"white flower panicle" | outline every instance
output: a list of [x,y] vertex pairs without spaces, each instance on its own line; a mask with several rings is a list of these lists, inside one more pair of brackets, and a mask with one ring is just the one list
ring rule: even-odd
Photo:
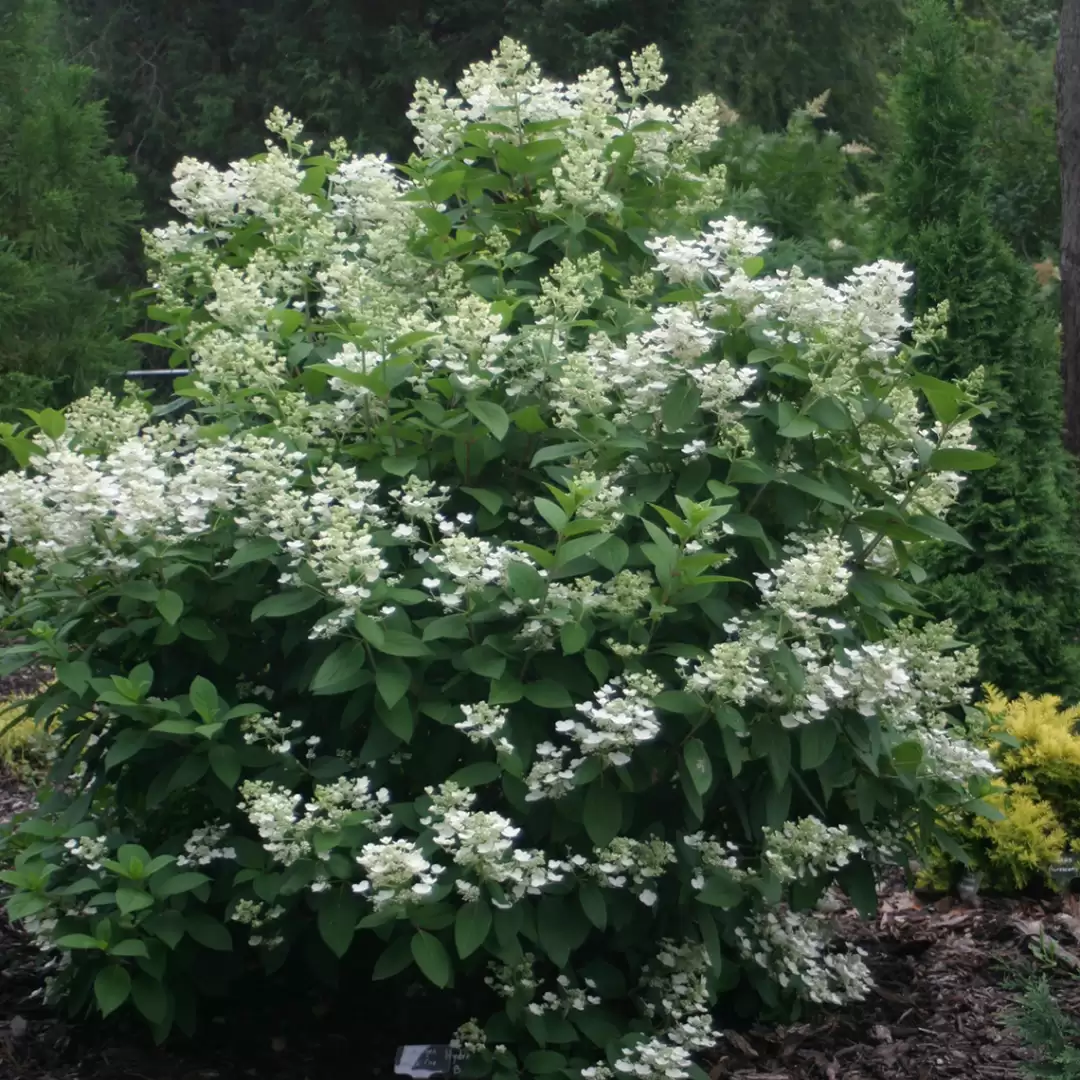
[[606,1063],[581,1069],[582,1080],[611,1080],[615,1077],[633,1077],[642,1080],[686,1080],[690,1075],[690,1069],[693,1063],[691,1053],[688,1048],[674,1044],[661,1036],[654,1036],[620,1051],[620,1056],[610,1068]]
[[513,562],[531,563],[527,556],[509,547],[456,531],[456,523],[448,523],[447,533],[431,551],[417,550],[414,557],[433,575],[423,581],[425,586],[433,590],[439,603],[450,612],[463,607],[470,595],[492,586],[505,587],[508,581],[508,569]]
[[453,725],[475,743],[494,742],[502,748],[509,747],[509,743],[499,737],[506,723],[508,716],[506,709],[483,702],[460,706],[464,719]]
[[712,1024],[710,982],[711,961],[707,951],[700,943],[686,942],[681,943],[662,938],[659,944],[655,963],[648,965],[641,981],[646,995],[644,1006],[646,1014],[655,1021],[664,1021],[668,1024],[667,1039],[689,1049],[709,1049],[715,1046],[719,1037]]
[[101,869],[103,859],[108,858],[109,848],[106,836],[92,837],[87,836],[66,840],[64,846],[72,857],[86,864],[87,868],[92,871]]
[[268,854],[276,861],[287,866],[307,856],[327,860],[330,852],[315,853],[312,834],[317,830],[332,832],[349,823],[363,824],[375,833],[388,828],[391,822],[386,808],[390,793],[384,789],[372,792],[370,781],[365,777],[354,778],[342,777],[333,782],[315,787],[312,800],[304,804],[301,795],[267,781],[248,780],[239,788],[243,800],[239,805],[257,831]]
[[854,556],[849,545],[836,536],[826,536],[816,540],[805,540],[802,552],[794,553],[773,572],[763,572],[756,575],[757,585],[766,604],[775,608],[795,624],[805,624],[811,611],[836,606],[844,600],[851,574],[846,565]]
[[229,920],[248,927],[252,930],[247,940],[252,947],[261,946],[268,949],[273,949],[282,943],[284,939],[280,934],[274,934],[268,937],[262,932],[270,925],[278,921],[285,913],[285,909],[279,905],[269,907],[261,902],[245,898],[239,898],[233,903]]
[[119,402],[101,388],[95,388],[86,396],[71,403],[65,413],[66,428],[65,435],[82,450],[99,453],[110,450],[129,439],[135,438],[147,423],[151,413],[150,407],[136,396],[137,388],[131,387],[132,396]]
[[597,691],[592,702],[580,703],[574,707],[583,719],[558,721],[555,726],[556,730],[573,738],[584,756],[600,756],[610,765],[626,765],[630,759],[630,753],[636,745],[653,740],[661,731],[652,700],[663,689],[660,681],[649,672],[625,674],[607,683]]
[[574,707],[583,719],[564,719],[556,722],[554,730],[573,739],[574,747],[556,745],[546,740],[535,747],[536,758],[526,779],[528,801],[562,797],[573,787],[575,771],[590,757],[598,757],[607,765],[622,766],[630,761],[632,749],[657,737],[661,729],[652,700],[662,689],[662,683],[649,672],[630,672],[606,683],[595,693],[593,701],[580,703]]
[[529,1012],[539,1017],[547,1013],[559,1013],[563,1015],[584,1011],[591,1005],[600,1004],[601,1000],[597,995],[588,992],[596,987],[593,980],[585,979],[585,987],[573,986],[569,977],[561,973],[555,980],[557,990],[543,991],[539,1000],[530,1001],[526,1007]]
[[451,1039],[450,1044],[454,1049],[458,1049],[467,1055],[474,1055],[482,1053],[487,1047],[487,1036],[478,1020],[473,1018],[458,1027]]
[[686,658],[679,658],[679,665],[683,672],[686,689],[712,699],[743,705],[751,697],[757,696],[767,689],[768,683],[762,674],[759,654],[751,643],[737,640],[715,644],[706,657],[694,662]]
[[730,841],[724,841],[708,835],[703,831],[683,836],[683,843],[700,857],[701,866],[694,873],[690,883],[699,891],[707,885],[705,871],[722,871],[737,881],[747,877],[747,870],[743,867],[738,846]]

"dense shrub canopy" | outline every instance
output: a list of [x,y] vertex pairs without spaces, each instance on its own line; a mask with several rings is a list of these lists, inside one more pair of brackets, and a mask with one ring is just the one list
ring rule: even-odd
[[926,540],[961,540],[943,520],[967,469],[992,463],[969,444],[974,407],[961,388],[914,373],[902,333],[924,345],[941,331],[935,315],[910,328],[903,306],[911,275],[895,262],[860,267],[837,286],[792,271],[762,273],[768,236],[723,212],[723,171],[698,168],[728,115],[714,97],[671,111],[648,101],[664,82],[655,50],[635,55],[617,82],[600,69],[567,86],[544,80],[522,48],[507,40],[489,62],[468,69],[455,93],[421,82],[411,112],[420,152],[400,174],[376,156],[310,156],[298,124],[276,112],[266,154],[223,171],[185,159],[173,187],[182,220],[148,236],[163,335],[194,373],[176,382],[183,418],[155,419],[141,402],[93,396],[5,441],[28,468],[0,479],[0,527],[10,542],[11,622],[30,636],[7,660],[55,663],[58,682],[39,714],[59,714],[60,777],[77,767],[78,792],[57,794],[25,829],[9,909],[63,956],[71,999],[110,1011],[130,1000],[159,1030],[189,1025],[215,949],[215,983],[257,953],[270,969],[301,952],[321,971],[351,950],[384,979],[417,970],[486,1019],[460,1031],[478,1070],[685,1077],[693,1048],[709,1045],[714,997],[739,986],[768,1002],[858,1000],[869,988],[862,957],[834,949],[814,902],[836,877],[865,910],[875,907],[873,867],[935,832],[938,807],[979,797],[993,767],[952,715],[975,665],[947,623],[922,622],[909,586]]

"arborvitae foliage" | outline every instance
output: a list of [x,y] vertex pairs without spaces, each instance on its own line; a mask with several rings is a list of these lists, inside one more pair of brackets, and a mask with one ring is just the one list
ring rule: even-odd
[[1010,23],[996,20],[990,12],[984,19],[964,18],[963,23],[969,55],[977,59],[972,68],[977,82],[972,92],[983,102],[994,123],[984,126],[982,151],[989,175],[990,204],[996,226],[1017,251],[1033,261],[1056,249],[1060,239],[1061,201],[1059,184],[1054,93],[1054,42],[1038,47],[1010,32]]
[[948,300],[950,338],[924,366],[929,373],[947,379],[963,378],[982,367],[994,413],[978,425],[978,440],[999,459],[995,467],[970,477],[951,522],[970,540],[972,551],[954,547],[940,551],[932,567],[934,603],[957,621],[964,636],[981,648],[983,676],[1011,693],[1057,691],[1074,700],[1080,692],[1080,665],[1076,645],[1080,630],[1080,552],[1077,545],[1077,493],[1072,463],[1063,447],[1059,355],[1055,329],[1039,315],[1031,269],[1019,259],[992,225],[977,139],[982,118],[971,89],[960,30],[942,0],[918,0],[891,108],[900,140],[888,186],[887,204],[895,253],[916,268],[916,310],[920,312]]
[[62,63],[52,0],[14,0],[0,10],[0,412],[63,402],[90,389],[108,372],[132,360],[131,350],[121,339],[126,304],[110,288],[124,247],[133,239],[136,206],[122,160],[108,152],[109,140],[101,104],[86,98],[91,71]]

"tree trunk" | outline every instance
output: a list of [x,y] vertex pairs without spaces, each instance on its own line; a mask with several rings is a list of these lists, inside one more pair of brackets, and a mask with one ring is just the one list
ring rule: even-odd
[[1060,33],[1055,66],[1058,124],[1058,143],[1062,205],[1061,262],[1062,338],[1062,368],[1065,414],[1065,444],[1075,454],[1080,455],[1080,0],[1063,0],[1060,21]]

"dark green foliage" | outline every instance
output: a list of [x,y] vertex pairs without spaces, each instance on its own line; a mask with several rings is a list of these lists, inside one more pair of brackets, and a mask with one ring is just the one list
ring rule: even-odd
[[1076,648],[1080,619],[1080,557],[1076,544],[1077,502],[1074,469],[1061,443],[1062,406],[1055,330],[1039,316],[1032,275],[993,226],[988,205],[988,184],[977,153],[980,113],[972,93],[960,29],[940,0],[918,0],[902,73],[894,89],[893,111],[901,139],[889,184],[887,203],[896,254],[916,268],[916,310],[920,312],[948,300],[950,337],[926,369],[942,378],[964,378],[981,367],[985,372],[985,398],[994,403],[992,416],[976,425],[978,442],[998,458],[998,466],[970,479],[951,521],[971,540],[972,552],[942,551],[932,567],[938,579],[932,589],[938,608],[956,619],[963,635],[981,648],[984,677],[1010,693],[1055,691],[1075,699],[1080,693],[1080,666]]
[[85,96],[91,71],[61,63],[51,0],[19,0],[0,13],[0,354],[0,410],[63,402],[95,385],[110,371],[131,359],[129,347],[120,340],[126,305],[110,291],[125,246],[133,237],[136,208],[122,160],[108,153],[108,137],[101,105]]
[[991,20],[999,25],[1015,40],[1041,50],[1054,48],[1058,34],[1058,25],[1061,0],[969,0],[963,4],[964,12],[977,18]]
[[1038,48],[1008,32],[1007,26],[991,20],[966,20],[967,51],[977,60],[972,66],[975,96],[986,104],[986,112],[994,121],[984,127],[982,150],[988,171],[990,202],[995,224],[1016,250],[1033,260],[1058,247],[1060,227],[1060,195],[1055,123],[1053,41]]

